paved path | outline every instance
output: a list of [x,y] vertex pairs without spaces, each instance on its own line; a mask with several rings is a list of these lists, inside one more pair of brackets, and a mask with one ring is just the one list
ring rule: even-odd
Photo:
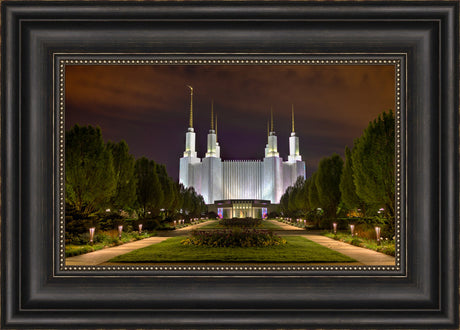
[[161,242],[167,239],[169,237],[152,237],[133,242],[127,243],[114,247],[107,248],[100,250],[84,254],[78,256],[70,257],[66,258],[66,266],[75,265],[97,265],[109,260],[115,257],[132,251],[138,249],[154,244]]
[[378,265],[382,266],[387,265],[395,265],[395,258],[391,256],[365,248],[359,247],[333,239],[319,234],[311,233],[300,228],[281,222],[274,220],[268,220],[283,228],[284,230],[293,231],[299,230],[304,232],[305,234],[296,233],[299,235],[324,246],[348,256],[358,261],[362,265]]
[[70,266],[73,265],[98,265],[107,261],[117,256],[145,247],[162,242],[163,241],[172,236],[176,236],[185,235],[192,230],[199,228],[209,223],[208,221],[198,224],[185,227],[176,230],[165,232],[159,232],[159,236],[152,237],[137,241],[128,243],[118,246],[104,249],[88,253],[73,257],[66,258],[66,265]]
[[[273,220],[268,220],[281,228],[277,233],[283,235],[289,233],[304,237],[310,240],[355,259],[358,263],[345,263],[349,265],[395,265],[395,261],[394,257],[368,249],[355,246],[326,237],[319,234],[309,232],[303,229],[284,223]],[[161,242],[172,236],[186,235],[191,231],[208,224],[209,221],[198,224],[185,227],[172,231],[164,232],[160,232],[161,237],[152,237],[142,240],[121,245],[116,247],[108,248],[93,252],[74,257],[66,258],[66,265],[96,265],[103,264],[115,257],[132,251],[144,247]]]
[[352,258],[358,261],[362,265],[370,265],[391,266],[395,266],[395,258],[391,256],[365,248],[359,247],[346,243],[324,236],[316,234],[301,235],[308,239],[324,246],[330,249],[334,250]]

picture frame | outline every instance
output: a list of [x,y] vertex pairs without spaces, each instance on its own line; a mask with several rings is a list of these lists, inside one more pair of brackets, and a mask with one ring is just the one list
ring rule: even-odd
[[[174,2],[106,2],[2,1],[2,177],[2,302],[1,325],[6,329],[29,328],[301,328],[458,328],[458,178],[458,1],[323,2],[293,1],[222,2],[208,1]],[[401,251],[401,267],[394,272],[375,269],[323,270],[265,269],[261,267],[247,269],[172,267],[160,270],[134,270],[127,272],[120,267],[94,272],[88,267],[63,271],[58,261],[60,226],[59,222],[62,163],[58,151],[63,141],[60,131],[59,73],[54,62],[57,55],[86,54],[119,57],[125,55],[161,54],[173,60],[180,57],[221,56],[234,59],[315,55],[322,61],[339,54],[358,59],[367,55],[396,54],[404,60],[405,87],[402,91],[401,142],[401,194],[396,201],[401,204],[403,245]]]

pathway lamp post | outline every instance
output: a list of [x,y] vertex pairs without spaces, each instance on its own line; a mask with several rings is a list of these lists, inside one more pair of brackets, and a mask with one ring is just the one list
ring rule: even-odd
[[375,229],[376,233],[377,245],[380,245],[380,240],[381,228],[378,226],[376,226]]
[[354,224],[350,224],[350,229],[352,238],[354,236],[354,232],[355,226]]
[[123,227],[123,225],[119,225],[118,228],[119,239],[121,239],[122,235]]
[[139,234],[141,234],[143,225],[141,224],[138,225],[139,229]]
[[91,227],[90,229],[89,227],[90,240],[90,244],[93,245],[94,236],[95,232],[95,227]]
[[335,236],[337,232],[337,224],[335,221],[333,224],[333,230]]

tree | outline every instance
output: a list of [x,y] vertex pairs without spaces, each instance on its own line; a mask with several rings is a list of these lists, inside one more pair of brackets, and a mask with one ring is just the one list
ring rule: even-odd
[[168,210],[170,209],[174,201],[174,184],[173,182],[168,176],[165,165],[157,164],[156,166],[156,170],[161,186],[163,193],[163,198],[161,206],[162,209]]
[[134,171],[135,169],[135,161],[133,156],[129,154],[129,149],[127,143],[123,140],[118,143],[108,142],[107,147],[112,154],[114,171],[115,187],[114,193],[111,199],[112,208],[115,210],[132,208],[136,199],[136,179]]
[[317,179],[317,172],[315,172],[309,180],[310,182],[308,191],[309,201],[311,209],[317,209],[317,208],[321,207],[316,181]]
[[362,206],[362,202],[356,193],[356,188],[354,182],[353,176],[352,159],[352,153],[350,149],[346,146],[345,153],[345,162],[340,182],[340,189],[342,201],[346,208],[351,209],[355,209]]
[[65,174],[66,204],[73,208],[84,217],[88,217],[93,214],[101,210],[109,201],[113,194],[115,186],[114,172],[112,156],[110,152],[105,145],[102,136],[100,127],[84,126],[76,125],[66,132],[65,143]]
[[317,173],[316,182],[319,200],[321,207],[324,211],[326,216],[332,218],[336,217],[338,205],[339,205],[341,196],[339,185],[343,167],[343,160],[339,155],[335,154],[330,157],[322,159],[319,164]]
[[137,181],[137,187],[136,191],[139,214],[141,218],[146,218],[150,212],[151,216],[157,214],[163,199],[163,193],[159,179],[156,170],[156,164],[144,157],[142,157],[135,162],[135,174]]
[[394,217],[395,202],[395,160],[394,156],[395,140],[395,121],[393,112],[390,109],[389,112],[384,112],[375,120],[371,122],[365,130],[362,136],[355,141],[352,154],[352,165],[354,181],[356,188],[356,193],[365,203],[379,207],[384,206],[387,213],[390,217]]

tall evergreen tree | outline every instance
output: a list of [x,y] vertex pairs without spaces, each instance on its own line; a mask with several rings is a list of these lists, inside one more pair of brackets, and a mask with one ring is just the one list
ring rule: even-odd
[[83,216],[86,217],[94,213],[99,211],[106,206],[112,196],[115,186],[114,172],[112,156],[110,152],[105,145],[102,136],[100,127],[84,126],[76,125],[66,132],[65,143],[65,176],[66,204],[73,208]]
[[167,173],[165,165],[159,164],[156,165],[156,170],[161,186],[163,193],[163,199],[160,207],[166,210],[169,210],[174,201],[174,188],[172,180],[170,178]]
[[310,180],[309,188],[308,191],[309,201],[311,209],[316,209],[321,207],[318,191],[317,184],[317,172],[315,172],[309,180]]
[[141,218],[146,218],[149,214],[152,216],[157,214],[163,199],[163,193],[161,186],[156,170],[156,164],[144,157],[142,157],[135,162],[135,173],[137,181],[137,190],[136,190],[138,210]]
[[118,143],[108,142],[107,147],[110,151],[112,155],[114,170],[115,188],[113,196],[111,198],[111,205],[114,210],[125,209],[132,209],[136,200],[136,179],[134,173],[135,166],[134,168],[135,161],[133,156],[129,154],[129,149],[127,143],[123,140]]
[[339,187],[343,166],[343,161],[339,155],[335,154],[330,157],[322,159],[319,164],[317,173],[316,184],[318,191],[318,195],[320,204],[327,217],[336,217],[338,205],[339,205],[341,196]]
[[342,201],[347,209],[356,209],[362,206],[362,202],[356,193],[356,188],[354,182],[353,176],[352,159],[352,154],[351,150],[347,146],[345,150],[345,162],[340,182],[340,189]]
[[388,215],[394,218],[395,202],[395,120],[392,110],[385,112],[369,124],[362,136],[355,141],[352,156],[353,161],[352,166],[357,195],[366,203],[378,207],[384,206]]

